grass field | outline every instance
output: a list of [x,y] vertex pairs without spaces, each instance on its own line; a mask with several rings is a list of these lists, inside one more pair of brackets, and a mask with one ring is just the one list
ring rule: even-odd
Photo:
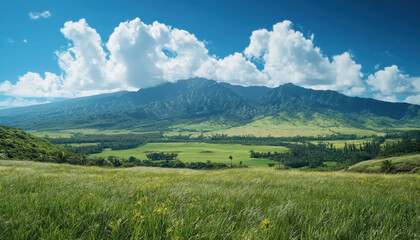
[[72,143],[68,144],[60,144],[64,146],[78,147],[87,146],[97,145],[100,143]]
[[69,138],[73,136],[75,134],[68,132],[64,131],[35,131],[37,130],[31,131],[32,130],[28,131],[27,132],[37,137],[42,137],[43,139],[46,135],[47,136],[50,138]]
[[328,144],[332,143],[336,148],[343,148],[347,142],[347,144],[353,144],[358,145],[363,143],[364,142],[371,141],[371,139],[362,139],[360,140],[337,140],[319,141],[310,141],[311,143],[316,144],[320,142],[322,142]]
[[277,162],[266,159],[251,159],[249,151],[252,149],[255,151],[277,151],[279,152],[287,150],[283,147],[269,146],[252,146],[233,144],[219,144],[197,143],[150,143],[133,149],[121,150],[104,149],[103,153],[93,154],[89,156],[115,156],[128,159],[131,156],[141,159],[146,159],[146,154],[149,152],[175,152],[179,154],[178,159],[185,162],[205,162],[209,160],[213,162],[220,162],[230,164],[229,156],[232,155],[233,159],[233,164],[238,165],[241,160],[245,166],[246,165],[253,167],[267,167],[268,163],[275,163]]
[[370,160],[361,162],[354,165],[348,168],[349,171],[359,172],[372,173],[377,173],[381,171],[381,167],[383,162],[386,160],[392,161],[392,162],[395,166],[396,169],[412,169],[417,167],[417,172],[420,172],[420,154],[415,154],[413,155],[407,155],[395,157],[380,159]]
[[125,129],[118,130],[109,130],[89,129],[70,129],[66,130],[46,131],[36,131],[38,130],[26,131],[29,133],[35,136],[40,137],[44,137],[47,135],[51,138],[69,138],[73,136],[75,134],[104,134],[108,135],[121,134],[131,134],[133,133],[140,134],[143,132],[138,132],[131,130],[123,130]]
[[142,168],[111,169],[95,167],[86,167],[22,161],[4,161],[0,162],[0,239],[382,239],[419,239],[420,219],[420,177],[416,175],[385,175],[349,173],[326,173],[291,171],[255,168],[214,171],[199,171],[180,169]]
[[229,128],[230,129],[217,130],[206,133],[206,135],[216,134],[239,135],[251,134],[257,136],[272,136],[276,137],[305,136],[327,136],[339,133],[344,134],[354,134],[360,136],[366,136],[374,134],[383,135],[383,133],[377,131],[353,128],[343,126],[339,123],[333,120],[324,118],[319,116],[314,118],[313,120],[306,121],[304,118],[296,120],[284,115],[280,115],[276,118],[268,117],[257,119],[250,123],[242,126]]

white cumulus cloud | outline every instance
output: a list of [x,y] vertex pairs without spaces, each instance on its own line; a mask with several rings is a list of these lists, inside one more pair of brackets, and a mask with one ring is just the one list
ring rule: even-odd
[[268,85],[274,87],[288,82],[307,87],[318,89],[329,89],[345,91],[350,94],[358,94],[364,91],[362,80],[361,65],[355,63],[350,54],[346,52],[340,55],[334,56],[332,61],[321,52],[320,48],[315,46],[313,42],[314,36],[307,38],[300,32],[292,29],[292,23],[288,20],[274,24],[272,32],[264,29],[254,31],[251,36],[249,45],[244,52],[248,58],[263,61],[264,65],[262,72],[269,76]]
[[[192,33],[157,22],[147,24],[136,18],[121,23],[114,29],[107,42],[84,19],[66,22],[60,31],[69,42],[67,46],[56,52],[61,73],[46,72],[42,77],[39,73],[27,72],[14,83],[7,81],[0,83],[0,94],[21,98],[28,97],[72,97],[85,96],[122,90],[134,90],[154,86],[164,82],[193,77],[203,77],[245,86],[254,85],[274,87],[290,82],[304,87],[336,90],[349,95],[364,95],[367,88],[375,91],[375,98],[393,101],[402,96],[409,102],[420,102],[420,84],[419,78],[411,77],[399,70],[397,66],[388,67],[364,78],[361,66],[348,51],[328,58],[314,43],[314,36],[306,37],[301,32],[294,30],[290,21],[279,22],[273,26],[272,30],[262,29],[251,32],[249,45],[241,52],[235,52],[222,58],[210,54],[204,42],[200,40]],[[31,13],[34,19],[51,16],[49,12]]]
[[376,72],[373,74],[369,75],[366,82],[376,94],[377,98],[386,100],[395,101],[398,99],[404,99],[404,101],[409,103],[420,104],[420,77],[412,77],[400,70],[397,65],[392,65]]
[[416,95],[414,95],[408,96],[405,100],[405,102],[415,104],[420,105],[420,94]]
[[51,15],[50,11],[46,10],[47,11],[39,12],[31,12],[28,14],[31,20],[36,20],[42,18],[49,18]]
[[26,106],[35,105],[41,104],[50,103],[50,101],[45,101],[29,100],[22,98],[12,98],[10,97],[6,99],[1,101],[0,102],[0,109],[12,108],[17,107],[22,107]]
[[53,73],[46,72],[44,78],[38,73],[29,72],[22,76],[21,76],[16,84],[12,84],[10,81],[6,81],[0,84],[0,93],[10,96],[19,97],[70,97],[74,95],[68,91],[63,89],[62,81],[64,80],[59,76]]
[[65,23],[61,31],[66,38],[71,41],[72,44],[65,50],[56,52],[59,60],[59,66],[64,71],[63,88],[68,89],[77,95],[81,92],[86,91],[99,90],[97,91],[112,89],[120,87],[126,89],[126,85],[120,85],[125,82],[117,79],[116,79],[112,71],[116,71],[116,67],[111,62],[107,60],[107,56],[102,46],[102,41],[100,35],[86,23],[85,19],[82,19],[77,22],[70,21]]
[[386,67],[382,70],[380,70],[375,73],[368,76],[367,83],[371,86],[374,91],[378,91],[385,95],[394,95],[392,94],[401,95],[408,95],[420,91],[420,77],[411,77],[407,74],[405,74],[395,65],[391,65],[393,66]]
[[246,86],[255,85],[266,85],[269,78],[267,75],[259,71],[255,65],[244,57],[242,53],[235,53],[232,55],[230,55],[222,59],[210,58],[195,72],[196,76],[220,80],[234,84]]

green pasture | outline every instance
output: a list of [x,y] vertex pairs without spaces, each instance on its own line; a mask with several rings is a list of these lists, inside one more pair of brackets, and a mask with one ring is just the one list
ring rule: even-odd
[[294,119],[282,114],[276,117],[267,117],[257,118],[253,121],[244,125],[227,129],[210,131],[205,134],[209,135],[214,134],[241,135],[245,135],[249,134],[257,136],[291,137],[299,135],[300,136],[327,136],[339,133],[344,134],[354,134],[360,136],[365,136],[374,134],[383,135],[383,133],[378,131],[348,127],[344,126],[335,120],[316,115],[312,120],[306,120],[304,116],[300,116],[300,119]]
[[131,156],[141,159],[146,159],[146,154],[149,152],[175,152],[179,154],[178,159],[185,162],[205,162],[209,160],[213,162],[218,162],[230,164],[229,156],[232,155],[233,159],[233,164],[238,165],[242,161],[243,165],[247,165],[251,167],[267,167],[268,163],[277,163],[267,159],[251,159],[249,152],[252,148],[255,151],[262,151],[266,152],[270,151],[274,152],[275,151],[279,152],[287,150],[283,147],[271,146],[253,146],[234,144],[213,144],[192,142],[182,142],[180,143],[150,143],[133,149],[119,150],[104,149],[103,153],[93,154],[89,156],[115,156],[128,159]]
[[26,131],[29,133],[35,136],[39,137],[43,137],[47,136],[51,138],[69,138],[73,136],[75,135],[73,134],[103,134],[107,135],[124,134],[131,134],[133,133],[140,134],[144,132],[138,132],[134,130],[126,129],[122,129],[116,130],[108,129],[104,130],[98,129],[68,129],[66,130],[60,130],[44,131],[32,130]]
[[357,145],[361,144],[365,142],[371,141],[372,139],[359,139],[357,140],[337,140],[319,141],[311,141],[311,143],[316,144],[320,143],[320,142],[328,144],[332,144],[331,143],[337,148],[343,148],[347,142],[348,146],[349,144],[353,144]]
[[71,143],[67,144],[61,144],[65,146],[77,147],[88,146],[97,145],[100,143]]

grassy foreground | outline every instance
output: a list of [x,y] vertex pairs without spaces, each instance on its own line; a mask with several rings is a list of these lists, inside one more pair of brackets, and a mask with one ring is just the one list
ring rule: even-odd
[[207,239],[419,239],[420,219],[420,177],[416,175],[370,175],[354,173],[328,173],[285,171],[258,168],[215,171],[200,171],[177,169],[143,168],[111,169],[19,161],[0,161],[0,239]]

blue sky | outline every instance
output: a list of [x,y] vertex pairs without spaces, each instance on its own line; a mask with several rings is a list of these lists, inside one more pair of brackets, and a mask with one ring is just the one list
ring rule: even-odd
[[[263,85],[274,87],[287,82],[316,89],[333,89],[348,95],[370,97],[391,101],[403,101],[420,104],[420,16],[420,3],[416,1],[317,1],[202,1],[198,0],[158,1],[79,1],[5,1],[0,2],[0,108],[19,106],[126,89],[133,90],[183,78],[198,76],[244,85]],[[118,47],[128,39],[135,41],[130,47]],[[153,32],[158,30],[164,33],[165,37],[156,37]],[[174,52],[173,56],[160,56],[166,52]],[[160,22],[163,26],[152,25],[154,21]],[[277,30],[272,29],[277,23]]]

